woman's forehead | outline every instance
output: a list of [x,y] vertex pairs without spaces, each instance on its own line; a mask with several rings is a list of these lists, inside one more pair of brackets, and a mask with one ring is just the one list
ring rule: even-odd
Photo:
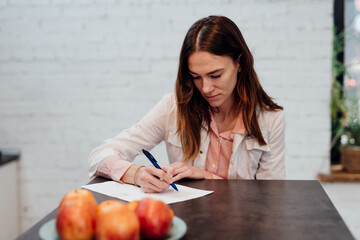
[[196,51],[189,56],[188,61],[188,66],[190,71],[194,73],[208,73],[213,71],[217,69],[224,68],[228,67],[231,62],[232,64],[232,59],[228,56],[221,56],[217,55],[204,51]]

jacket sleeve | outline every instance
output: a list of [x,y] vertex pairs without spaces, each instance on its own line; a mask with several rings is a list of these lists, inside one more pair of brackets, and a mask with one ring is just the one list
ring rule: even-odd
[[259,167],[256,173],[256,179],[285,179],[285,136],[284,127],[285,129],[284,112],[281,110],[270,113],[269,124],[269,137],[268,144],[271,151],[264,152],[261,158],[260,157]]
[[103,174],[100,166],[104,166],[104,159],[116,159],[116,161],[112,161],[111,169],[116,169],[116,173],[112,173],[110,177],[115,181],[119,181],[122,176],[128,168],[132,165],[131,163],[137,155],[141,153],[142,148],[149,150],[164,140],[166,132],[166,115],[172,95],[168,94],[162,98],[160,102],[155,105],[143,118],[142,120],[131,127],[123,131],[113,138],[105,140],[102,144],[93,150],[90,154],[88,160],[88,167],[89,177],[92,178],[95,176]]

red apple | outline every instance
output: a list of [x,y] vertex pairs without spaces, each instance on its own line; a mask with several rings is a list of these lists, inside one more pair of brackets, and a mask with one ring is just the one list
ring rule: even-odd
[[120,240],[135,240],[139,239],[140,235],[140,224],[138,219],[135,213],[129,209],[127,205],[116,200],[110,200],[102,202],[97,208],[96,229],[95,231],[96,239],[99,240],[115,239]]
[[96,210],[97,206],[97,202],[92,194],[89,190],[83,189],[74,189],[76,190],[72,190],[65,195],[59,205],[59,209],[61,207],[64,202],[69,200],[76,201],[82,199],[80,200],[85,200],[90,202],[90,205],[91,203]]
[[164,238],[169,231],[172,223],[172,218],[171,211],[172,211],[168,205],[161,201],[150,198],[145,198],[139,202],[135,210],[135,212],[138,217],[140,221],[141,231],[141,236],[145,238],[156,239]]
[[57,232],[59,236],[62,240],[73,240],[77,239],[88,240],[92,239],[95,230],[96,210],[93,206],[89,201],[85,200],[77,199],[79,200],[69,200],[63,201],[61,207],[59,207],[56,219],[56,226]]

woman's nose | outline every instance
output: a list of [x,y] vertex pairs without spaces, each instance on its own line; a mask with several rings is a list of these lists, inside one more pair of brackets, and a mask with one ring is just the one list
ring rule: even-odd
[[204,89],[202,89],[204,94],[206,94],[210,93],[213,89],[214,88],[213,84],[209,78],[203,78],[203,84],[202,88]]

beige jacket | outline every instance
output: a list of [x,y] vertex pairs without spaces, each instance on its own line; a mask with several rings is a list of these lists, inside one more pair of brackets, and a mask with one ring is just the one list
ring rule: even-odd
[[[141,149],[151,149],[162,141],[165,141],[168,158],[170,163],[181,161],[183,156],[180,138],[176,133],[176,122],[177,108],[174,94],[166,94],[161,100],[142,120],[131,127],[123,131],[113,138],[104,141],[104,143],[92,151],[89,156],[89,176],[93,177],[103,159],[110,155],[114,155],[119,159],[116,168],[122,170],[120,175],[113,178],[118,180],[138,154],[142,154]],[[283,111],[277,111],[275,112],[258,112],[258,122],[262,133],[267,145],[261,146],[258,144],[257,140],[244,134],[234,134],[233,149],[228,172],[228,179],[285,179],[285,165],[284,116]],[[203,169],[205,168],[206,157],[209,144],[209,138],[207,128],[204,123],[205,128],[201,130],[201,142],[199,154],[194,161],[187,164]]]

